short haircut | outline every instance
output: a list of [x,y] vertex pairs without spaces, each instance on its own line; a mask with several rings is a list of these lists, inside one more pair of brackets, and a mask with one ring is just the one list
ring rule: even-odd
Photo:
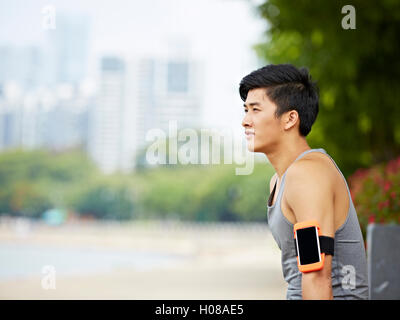
[[315,82],[311,81],[311,76],[306,68],[297,68],[290,64],[280,64],[276,65],[270,64],[252,72],[241,80],[239,90],[240,95],[242,100],[245,101],[250,90],[258,88],[265,88],[268,98],[277,105],[277,109],[274,115],[278,118],[284,113],[293,110],[297,111],[300,119],[299,130],[300,135],[307,136],[311,130],[311,128],[316,119],[319,109],[319,105],[318,88]]

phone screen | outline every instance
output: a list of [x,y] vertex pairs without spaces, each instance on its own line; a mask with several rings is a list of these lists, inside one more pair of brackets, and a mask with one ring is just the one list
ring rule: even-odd
[[300,264],[303,265],[307,264],[316,263],[320,261],[320,252],[318,242],[318,235],[316,227],[307,227],[309,228],[304,228],[296,230],[296,234],[298,249]]

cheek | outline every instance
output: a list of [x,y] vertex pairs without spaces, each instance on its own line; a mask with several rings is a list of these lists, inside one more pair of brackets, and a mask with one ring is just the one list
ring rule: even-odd
[[269,136],[278,133],[280,128],[279,123],[273,116],[274,115],[269,115],[262,118],[260,118],[255,129],[256,131],[256,136],[258,131],[259,135],[265,136],[265,135]]

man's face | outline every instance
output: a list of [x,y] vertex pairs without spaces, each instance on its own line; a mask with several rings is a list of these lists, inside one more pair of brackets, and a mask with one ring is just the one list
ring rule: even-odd
[[274,144],[278,144],[282,133],[281,123],[280,119],[275,118],[276,105],[269,99],[264,88],[258,88],[249,91],[244,105],[245,115],[242,124],[246,131],[255,133],[246,135],[248,150],[254,152],[267,152]]

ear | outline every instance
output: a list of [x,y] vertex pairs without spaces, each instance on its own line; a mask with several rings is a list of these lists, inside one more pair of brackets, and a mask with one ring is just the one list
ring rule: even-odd
[[287,130],[288,130],[296,125],[297,121],[298,123],[300,119],[299,118],[298,112],[295,110],[291,110],[287,112],[286,112],[283,117],[284,125],[284,129]]

